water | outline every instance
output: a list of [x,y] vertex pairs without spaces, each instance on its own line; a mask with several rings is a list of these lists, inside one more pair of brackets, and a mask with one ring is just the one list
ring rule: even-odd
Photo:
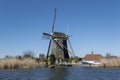
[[46,68],[30,69],[20,69],[10,70],[12,69],[6,70],[0,70],[0,80],[120,80],[120,68],[90,68],[74,67],[66,67],[64,68]]

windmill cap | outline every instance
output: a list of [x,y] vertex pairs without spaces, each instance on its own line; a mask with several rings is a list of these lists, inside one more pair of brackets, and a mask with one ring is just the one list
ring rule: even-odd
[[67,37],[65,33],[59,32],[53,32],[53,37],[56,38],[63,39],[67,39]]

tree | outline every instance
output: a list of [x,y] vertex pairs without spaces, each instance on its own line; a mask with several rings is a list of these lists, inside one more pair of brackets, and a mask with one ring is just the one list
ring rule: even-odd
[[110,53],[106,53],[106,58],[111,58],[111,54]]
[[50,56],[50,63],[52,66],[55,62],[55,56],[56,55],[52,54]]
[[8,55],[6,55],[5,58],[12,58],[12,56]]
[[23,57],[26,58],[34,58],[34,52],[30,51],[26,51],[22,54],[24,54]]
[[41,61],[45,60],[45,55],[43,54],[39,54],[39,58]]
[[22,58],[23,57],[19,55],[15,57],[18,59],[21,60]]

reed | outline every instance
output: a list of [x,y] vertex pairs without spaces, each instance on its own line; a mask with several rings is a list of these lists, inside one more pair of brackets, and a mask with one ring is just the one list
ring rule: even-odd
[[101,64],[102,63],[104,67],[120,67],[120,57],[116,58],[105,58],[101,60]]
[[28,58],[24,58],[20,60],[21,59],[15,58],[8,58],[4,59],[1,59],[0,62],[0,68],[3,69],[11,69],[24,68],[30,68],[41,67],[41,63],[37,63],[35,60],[35,59]]

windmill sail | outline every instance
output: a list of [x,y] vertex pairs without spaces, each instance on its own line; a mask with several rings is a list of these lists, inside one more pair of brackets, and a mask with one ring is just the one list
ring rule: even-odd
[[54,32],[54,28],[56,19],[56,9],[55,7],[55,12],[54,17],[52,29],[52,34]]

